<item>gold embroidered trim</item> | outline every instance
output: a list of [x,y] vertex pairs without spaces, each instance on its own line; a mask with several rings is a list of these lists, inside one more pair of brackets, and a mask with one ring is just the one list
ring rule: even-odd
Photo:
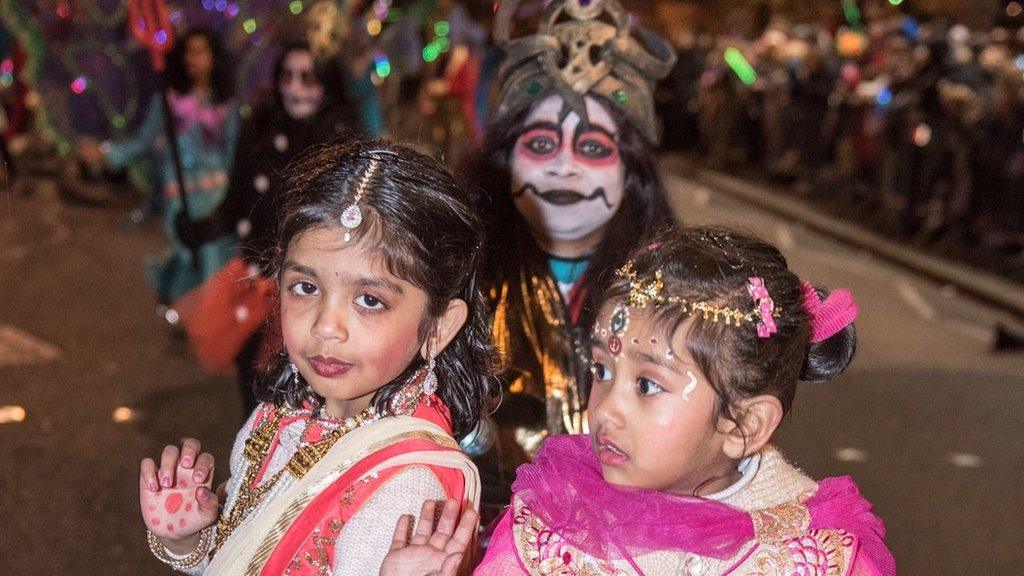
[[450,437],[422,431],[412,431],[388,438],[370,446],[346,460],[332,470],[326,473],[323,477],[306,488],[306,491],[293,501],[274,524],[254,554],[246,570],[246,576],[258,576],[270,555],[294,520],[320,492],[339,478],[358,462],[374,452],[394,443],[415,439],[427,440],[443,447],[458,449],[458,444]]
[[775,546],[783,545],[785,541],[802,535],[808,531],[810,523],[810,515],[807,507],[799,503],[793,503],[750,512],[757,540],[763,544]]

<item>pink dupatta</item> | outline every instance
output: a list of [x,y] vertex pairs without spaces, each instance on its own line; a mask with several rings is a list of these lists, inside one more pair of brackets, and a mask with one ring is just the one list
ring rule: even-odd
[[[612,485],[604,481],[598,461],[586,434],[548,437],[534,462],[519,467],[513,487],[514,496],[527,507],[568,544],[590,556],[608,561],[623,560],[642,574],[634,559],[638,555],[659,550],[670,550],[719,559],[733,558],[755,535],[753,521],[747,512],[723,503],[701,498]],[[895,576],[895,563],[884,542],[885,527],[849,477],[823,479],[816,494],[805,502],[811,517],[809,529],[842,529],[858,537],[864,562],[858,575]],[[508,554],[516,554],[512,533],[512,509],[503,518],[491,541],[491,546],[476,574],[500,573],[494,568],[512,566]]]

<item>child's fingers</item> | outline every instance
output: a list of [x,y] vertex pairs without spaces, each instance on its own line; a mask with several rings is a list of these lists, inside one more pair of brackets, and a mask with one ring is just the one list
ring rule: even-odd
[[458,519],[459,505],[458,501],[449,498],[444,505],[443,510],[434,533],[430,537],[430,544],[439,549],[444,548],[453,534]]
[[212,476],[212,472],[214,467],[214,458],[211,454],[204,452],[197,457],[195,461],[192,477],[193,481],[200,484],[203,483]]
[[417,524],[415,533],[410,541],[411,545],[423,545],[427,543],[434,527],[434,521],[436,506],[436,501],[432,500],[425,500],[422,506],[419,520]]
[[398,550],[403,548],[407,545],[411,524],[414,520],[413,516],[405,514],[398,519],[389,551],[393,551]]
[[155,492],[159,490],[159,483],[157,478],[156,465],[152,458],[147,458],[142,460],[140,466],[140,478],[141,486],[151,492]]
[[182,441],[182,445],[180,457],[180,465],[184,468],[190,468],[195,464],[197,456],[200,453],[201,445],[199,441],[193,438],[184,438]]
[[208,487],[202,486],[196,488],[196,498],[200,512],[207,513],[213,512],[214,513],[218,512],[219,508],[219,499],[216,493],[212,492]]
[[445,547],[445,552],[450,554],[457,553],[462,553],[468,550],[478,526],[479,516],[475,510],[468,506],[466,510],[461,517],[459,523],[454,532],[451,539]]
[[161,456],[161,461],[159,473],[160,484],[164,487],[172,487],[174,483],[175,472],[177,467],[179,451],[177,447],[173,445],[169,445],[165,447]]

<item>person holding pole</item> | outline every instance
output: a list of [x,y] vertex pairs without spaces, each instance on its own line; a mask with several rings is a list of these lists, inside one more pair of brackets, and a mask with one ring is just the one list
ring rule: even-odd
[[[162,225],[170,247],[170,255],[150,268],[150,276],[161,303],[169,305],[221,268],[233,254],[237,240],[227,235],[192,249],[181,238],[178,230],[189,230],[187,223],[212,214],[224,199],[239,124],[233,94],[234,76],[227,70],[229,60],[216,37],[205,29],[190,29],[175,42],[166,30],[152,25],[149,30],[157,30],[153,49],[174,45],[168,53],[164,84],[166,88],[152,98],[146,118],[131,137],[119,143],[84,141],[80,144],[81,157],[88,162],[101,162],[111,169],[121,169],[147,151],[153,151],[162,157],[159,166],[164,208]],[[154,68],[161,73],[154,57]],[[174,138],[167,137],[172,130]]]

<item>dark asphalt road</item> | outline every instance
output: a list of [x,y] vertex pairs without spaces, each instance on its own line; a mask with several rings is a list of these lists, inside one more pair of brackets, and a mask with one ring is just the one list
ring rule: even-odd
[[[169,574],[148,554],[137,509],[137,460],[157,453],[164,443],[187,435],[203,439],[222,463],[242,416],[233,380],[203,376],[157,314],[143,271],[147,255],[158,253],[163,242],[155,224],[127,233],[119,225],[127,210],[65,205],[50,186],[41,185],[27,198],[0,191],[0,423],[0,475],[0,561],[4,575],[69,574]],[[835,383],[803,387],[778,439],[782,449],[814,476],[852,474],[886,520],[901,575],[1019,574],[1024,560],[1024,498],[1020,476],[1024,466],[1021,416],[1024,412],[1024,354],[996,355],[989,352],[993,326],[1008,316],[862,253],[673,175],[666,182],[676,213],[689,222],[736,222],[778,243],[800,274],[822,285],[851,287],[862,307],[860,351],[852,369]]]

